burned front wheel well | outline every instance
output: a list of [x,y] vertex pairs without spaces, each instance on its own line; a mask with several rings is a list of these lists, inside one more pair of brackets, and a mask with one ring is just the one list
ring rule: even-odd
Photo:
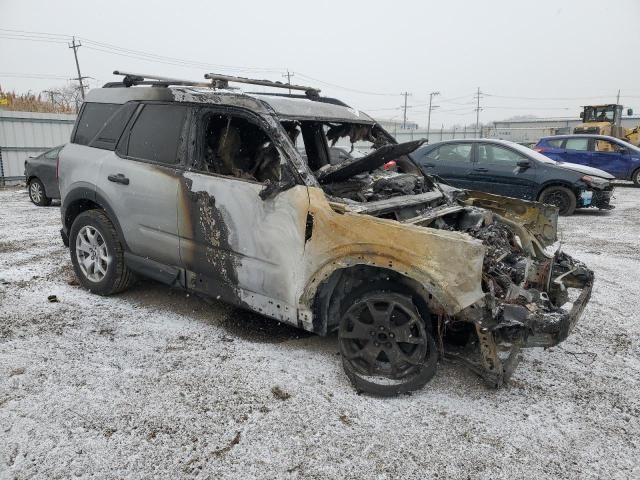
[[313,307],[314,311],[313,330],[322,335],[330,333],[338,328],[342,303],[349,300],[352,292],[356,291],[366,285],[376,285],[385,284],[398,293],[404,293],[411,297],[421,316],[427,323],[427,327],[431,328],[433,332],[437,332],[437,301],[424,287],[414,280],[396,271],[385,268],[365,265],[355,265],[336,270],[325,280],[319,286],[315,295]]

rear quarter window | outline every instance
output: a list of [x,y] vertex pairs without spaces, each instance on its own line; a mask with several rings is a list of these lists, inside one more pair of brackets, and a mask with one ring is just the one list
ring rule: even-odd
[[91,141],[90,146],[92,147],[110,150],[115,150],[117,143],[133,113],[139,105],[138,103],[126,103],[128,104],[121,105],[107,121],[104,127],[99,132],[95,138]]
[[177,152],[188,108],[182,105],[146,104],[139,115],[130,131],[127,152],[128,156],[149,161],[166,164],[175,164],[179,163]]
[[74,136],[72,143],[83,145],[89,145],[96,135],[105,125],[107,120],[122,106],[118,104],[102,103],[95,103],[89,102],[84,104],[82,110],[78,119]]

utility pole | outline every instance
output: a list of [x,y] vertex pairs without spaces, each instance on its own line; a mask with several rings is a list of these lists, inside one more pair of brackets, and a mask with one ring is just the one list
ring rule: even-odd
[[431,92],[429,95],[428,119],[427,127],[427,131],[426,138],[428,143],[429,139],[429,135],[430,127],[431,115],[432,109],[438,108],[438,106],[436,106],[432,105],[433,97],[437,95],[440,95],[440,92],[436,91],[437,92]]
[[481,110],[480,103],[481,94],[482,94],[479,87],[478,86],[476,97],[477,101],[476,112],[476,135],[479,131],[479,115]]
[[400,94],[404,96],[403,118],[403,123],[401,128],[406,129],[407,115],[407,97],[411,95],[411,94],[407,92],[403,92],[405,93]]
[[77,53],[77,49],[82,46],[80,42],[76,42],[74,35],[72,42],[69,46],[69,48],[72,48],[74,52],[74,56],[77,70],[78,77],[75,79],[79,81],[79,86],[82,98],[84,101],[85,96],[83,80],[89,77],[84,77],[81,75],[78,58]]
[[[286,74],[283,74],[282,77],[286,77],[287,79],[287,85],[291,86],[291,77],[295,76],[295,74],[287,69],[287,70]],[[289,91],[289,95],[291,95],[291,88],[289,88],[288,93]]]
[[620,103],[620,89],[618,89],[616,101],[616,105],[619,105]]

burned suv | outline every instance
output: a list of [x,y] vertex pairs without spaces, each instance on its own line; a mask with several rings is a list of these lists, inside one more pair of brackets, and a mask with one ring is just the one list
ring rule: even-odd
[[[313,88],[209,74],[204,83],[125,73],[123,80],[91,91],[82,107],[70,141],[60,154],[59,181],[62,199],[62,236],[81,286],[105,296],[127,289],[138,275],[228,302],[323,336],[336,331],[345,372],[357,389],[379,395],[392,395],[420,388],[433,376],[441,357],[463,362],[496,387],[510,376],[522,347],[549,347],[566,339],[590,298],[594,274],[567,254],[548,251],[556,239],[556,207],[448,187],[423,174],[408,156],[424,142],[398,143],[369,116],[335,99],[323,97]],[[228,82],[290,88],[294,93],[243,93]]]

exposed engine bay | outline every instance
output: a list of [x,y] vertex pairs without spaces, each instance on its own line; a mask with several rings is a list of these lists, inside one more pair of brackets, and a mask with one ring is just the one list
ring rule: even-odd
[[[314,124],[312,136],[304,125],[291,125],[287,128],[294,141],[300,129],[305,139],[306,156],[319,182],[336,211],[346,211],[395,220],[406,224],[465,233],[482,242],[486,249],[483,264],[482,289],[486,296],[481,304],[473,305],[454,317],[441,315],[440,328],[441,353],[446,357],[462,361],[492,384],[498,386],[507,380],[517,363],[520,347],[553,346],[566,338],[589,299],[594,274],[582,264],[559,251],[551,254],[544,250],[554,243],[557,212],[552,210],[553,235],[549,235],[549,221],[539,213],[541,205],[477,192],[462,191],[437,182],[432,177],[424,175],[408,156],[424,142],[418,141],[396,144],[374,125]],[[536,222],[545,226],[535,230],[533,220],[524,229],[520,218],[508,218],[505,201],[529,205],[527,213],[537,212]],[[583,289],[570,312],[561,308],[569,299],[567,288]],[[324,143],[329,153],[339,148],[340,159],[330,153],[324,163],[313,147]],[[445,349],[444,344],[449,332],[463,345]],[[318,135],[319,143],[310,142],[313,135]]]

